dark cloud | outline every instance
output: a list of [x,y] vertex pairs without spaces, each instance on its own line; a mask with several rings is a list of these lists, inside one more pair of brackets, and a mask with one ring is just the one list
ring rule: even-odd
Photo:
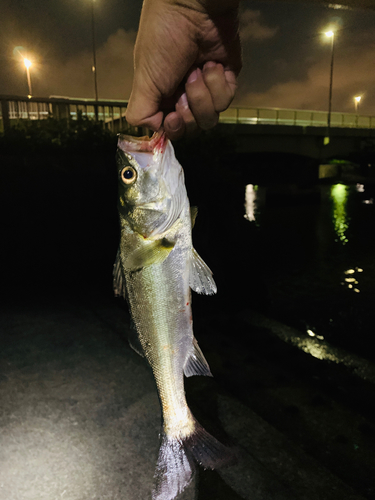
[[364,114],[375,114],[374,70],[372,70],[375,53],[375,34],[373,28],[375,17],[375,11],[343,10],[304,5],[277,3],[260,3],[254,2],[252,6],[262,13],[260,19],[263,26],[277,28],[273,36],[259,40],[249,38],[244,40],[244,66],[239,81],[239,89],[235,103],[248,106],[279,107],[326,110],[328,106],[329,76],[331,50],[329,40],[322,34],[333,23],[339,28],[336,38],[335,47],[333,90],[332,106],[335,111],[354,112],[354,95],[363,95],[360,108]]
[[[127,32],[121,28],[114,34],[109,36],[108,40],[96,50],[98,90],[99,98],[106,99],[128,99],[130,94],[133,75],[133,50],[136,33],[135,31]],[[92,50],[86,50],[76,54],[63,64],[52,63],[42,67],[39,74],[34,77],[38,79],[39,94],[48,95],[61,95],[75,97],[94,97],[94,80],[92,71],[93,55]]]
[[[327,58],[322,59],[314,63],[308,69],[306,78],[299,80],[293,80],[281,83],[276,83],[263,92],[245,92],[236,101],[236,105],[247,105],[259,107],[274,107],[300,109],[322,110],[326,111],[328,107],[329,77],[329,66]],[[332,107],[332,111],[354,112],[354,96],[362,95],[361,106],[360,106],[362,114],[375,115],[375,95],[373,90],[375,86],[375,73],[372,69],[375,61],[375,46],[370,46],[359,51],[356,47],[345,50],[345,57],[337,56],[334,65]]]
[[[52,89],[52,94],[62,87],[62,81],[56,79],[55,73],[63,79],[71,72],[61,73],[61,67],[69,70],[76,60],[81,60],[82,68],[76,67],[77,73],[74,77],[74,81],[82,81],[81,73],[89,72],[88,80],[90,80],[92,60],[92,22],[91,12],[92,0],[61,0],[57,1],[41,0],[0,0],[0,94],[23,94],[27,92],[25,71],[19,59],[13,56],[14,46],[23,46],[34,62],[33,69],[36,95],[45,95],[52,87],[57,86],[56,91]],[[130,33],[137,29],[142,0],[108,0],[104,1],[95,0],[95,29],[98,52],[120,28]],[[75,88],[68,80],[65,84],[68,89]],[[78,92],[85,90],[82,84],[77,84]],[[91,87],[87,86],[86,90],[91,92]]]
[[276,33],[278,29],[277,27],[270,27],[264,24],[261,17],[261,13],[258,9],[257,11],[250,9],[242,9],[240,17],[240,36],[243,43],[249,40],[264,40],[273,37]]

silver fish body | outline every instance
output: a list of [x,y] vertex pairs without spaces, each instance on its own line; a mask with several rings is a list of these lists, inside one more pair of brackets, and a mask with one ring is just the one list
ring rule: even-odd
[[193,335],[190,288],[200,293],[212,294],[217,290],[211,272],[193,248],[191,234],[192,222],[196,214],[191,212],[184,182],[183,169],[176,160],[172,145],[160,131],[150,139],[119,136],[117,162],[119,178],[119,210],[121,231],[120,246],[114,269],[114,284],[116,293],[126,296],[134,326],[133,336],[130,340],[132,347],[147,359],[153,371],[162,407],[163,419],[163,435],[156,469],[153,496],[154,500],[172,500],[189,484],[194,472],[194,461],[212,469],[226,462],[230,454],[226,448],[202,428],[192,415],[186,401],[184,389],[184,375],[211,375],[210,369]]

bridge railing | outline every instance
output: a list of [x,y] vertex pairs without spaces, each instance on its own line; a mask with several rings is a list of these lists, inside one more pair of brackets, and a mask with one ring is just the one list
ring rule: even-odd
[[127,101],[120,101],[108,100],[96,101],[92,99],[78,99],[65,97],[53,96],[49,98],[32,98],[16,96],[0,96],[0,131],[7,129],[21,120],[42,120],[51,117],[59,119],[71,119],[76,120],[79,115],[101,122],[104,128],[117,132],[126,128],[131,129],[136,133],[137,129],[133,127],[129,127],[126,121],[125,116],[127,105]]
[[[224,123],[251,124],[257,125],[262,124],[278,125],[309,126],[326,127],[328,120],[328,112],[311,110],[299,110],[276,108],[238,107],[231,107],[220,114],[220,122]],[[375,116],[362,115],[351,113],[347,113],[331,112],[331,127],[370,128],[375,128]]]
[[[31,98],[20,96],[0,96],[0,131],[4,130],[21,120],[42,120],[51,116],[58,119],[70,118],[77,119],[80,114],[94,120],[101,122],[104,127],[116,132],[126,129],[131,133],[137,133],[137,128],[129,127],[126,121],[125,116],[127,101],[82,99],[56,96],[51,96],[47,98]],[[232,107],[220,114],[220,123],[227,123],[255,125],[259,124],[326,127],[328,119],[328,112],[311,110],[299,110],[276,108],[244,107]],[[371,116],[348,113],[331,112],[331,127],[341,127],[375,129],[375,116]]]

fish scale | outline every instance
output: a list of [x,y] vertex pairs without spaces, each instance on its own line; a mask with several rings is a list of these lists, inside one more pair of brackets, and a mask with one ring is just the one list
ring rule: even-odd
[[[141,272],[134,273],[129,288],[129,302],[131,306],[131,313],[137,328],[145,355],[153,370],[164,411],[164,424],[166,428],[172,426],[174,415],[184,415],[188,420],[187,407],[183,389],[183,373],[179,367],[184,365],[187,357],[187,345],[183,343],[184,336],[192,337],[192,331],[189,327],[190,307],[185,306],[189,288],[180,278],[180,274],[176,271],[183,263],[181,248],[182,242],[178,241],[168,257],[162,264],[150,266]],[[143,294],[142,300],[135,300],[131,295],[133,289],[138,290],[142,289],[147,290],[147,294]],[[164,348],[171,345],[171,349]],[[190,424],[187,420],[186,425]]]

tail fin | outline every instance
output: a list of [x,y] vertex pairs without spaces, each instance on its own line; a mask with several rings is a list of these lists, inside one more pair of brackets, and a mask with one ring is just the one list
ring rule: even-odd
[[172,500],[181,492],[186,488],[193,478],[195,467],[192,459],[186,451],[183,440],[177,439],[169,439],[165,433],[163,435],[154,477],[155,481],[152,497],[153,500]]
[[196,470],[195,462],[206,468],[214,469],[235,463],[236,459],[234,453],[206,431],[196,420],[195,422],[195,430],[192,435],[184,439],[173,439],[163,434],[154,478],[155,482],[152,498],[154,500],[172,500],[186,488],[190,483]]

